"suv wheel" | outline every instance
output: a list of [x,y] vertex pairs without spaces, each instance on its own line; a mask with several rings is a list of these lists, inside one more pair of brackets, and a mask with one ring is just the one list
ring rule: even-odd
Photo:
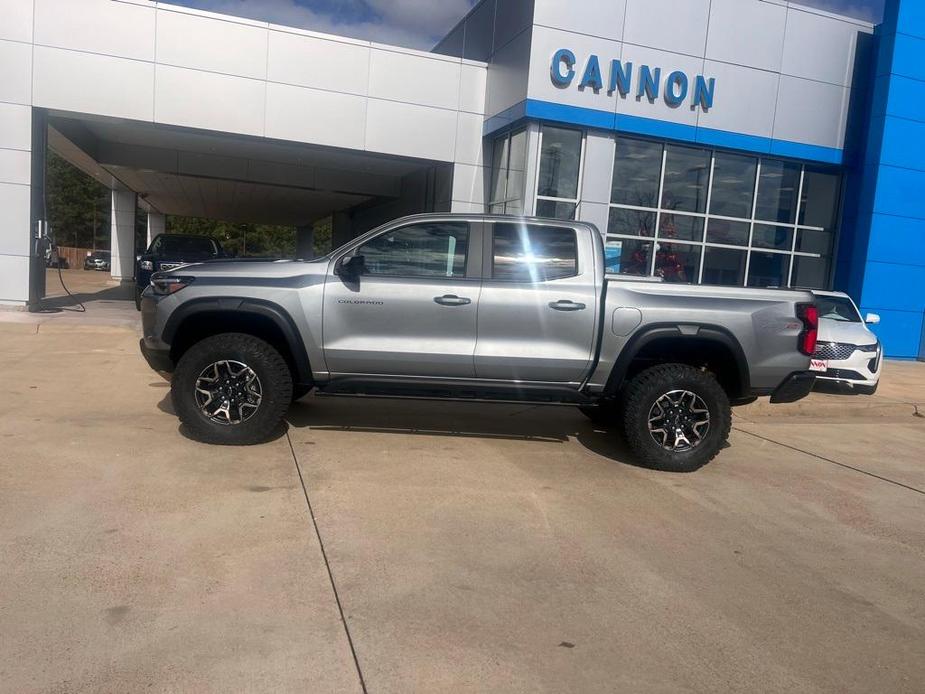
[[256,444],[267,440],[278,428],[291,402],[292,394],[292,377],[288,365],[278,351],[265,341],[247,334],[227,333],[205,338],[188,349],[179,361],[172,380],[171,391],[174,408],[192,438],[205,443],[236,445]]
[[642,464],[655,469],[674,472],[688,472],[696,470],[714,458],[727,441],[731,425],[731,409],[726,393],[712,375],[704,371],[683,364],[663,364],[643,371],[630,381],[627,387],[624,416],[624,429],[628,445]]

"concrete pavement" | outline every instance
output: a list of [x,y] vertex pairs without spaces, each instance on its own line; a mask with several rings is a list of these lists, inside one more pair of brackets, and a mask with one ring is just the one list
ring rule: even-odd
[[[692,475],[668,475],[634,467],[618,439],[569,408],[310,398],[292,407],[286,436],[252,448],[207,447],[184,438],[170,410],[166,384],[142,363],[133,329],[64,319],[35,324],[0,322],[0,362],[8,395],[0,405],[0,690],[17,692],[150,691],[474,692],[685,691],[918,692],[925,688],[925,489],[920,452],[925,446],[925,420],[895,410],[876,419],[737,416],[730,445],[713,464]],[[916,379],[925,365],[908,365]]]

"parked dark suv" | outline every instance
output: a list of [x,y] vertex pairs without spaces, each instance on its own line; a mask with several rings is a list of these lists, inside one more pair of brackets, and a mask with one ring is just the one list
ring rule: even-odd
[[147,251],[137,258],[135,298],[136,308],[140,310],[141,293],[149,285],[151,276],[155,272],[172,270],[182,265],[229,257],[218,242],[206,236],[173,234],[161,234],[155,237]]

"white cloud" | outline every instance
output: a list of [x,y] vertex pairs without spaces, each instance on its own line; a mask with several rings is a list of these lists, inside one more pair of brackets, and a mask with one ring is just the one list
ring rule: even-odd
[[[327,33],[428,50],[471,8],[472,0],[364,0],[348,0],[340,5],[346,10],[341,13],[312,9],[291,0],[172,0],[177,3],[205,10],[260,20]],[[355,16],[364,4],[368,10],[362,14],[374,15],[375,19],[348,22],[344,17]]]

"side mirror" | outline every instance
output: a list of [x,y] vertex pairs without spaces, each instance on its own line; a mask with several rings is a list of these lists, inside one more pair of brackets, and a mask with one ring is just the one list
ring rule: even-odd
[[355,256],[345,256],[338,260],[335,266],[334,273],[347,281],[356,281],[360,275],[365,274],[365,257],[360,254]]
[[865,319],[865,323],[872,325],[876,325],[880,323],[881,318],[880,318],[879,314],[873,313],[867,313]]

